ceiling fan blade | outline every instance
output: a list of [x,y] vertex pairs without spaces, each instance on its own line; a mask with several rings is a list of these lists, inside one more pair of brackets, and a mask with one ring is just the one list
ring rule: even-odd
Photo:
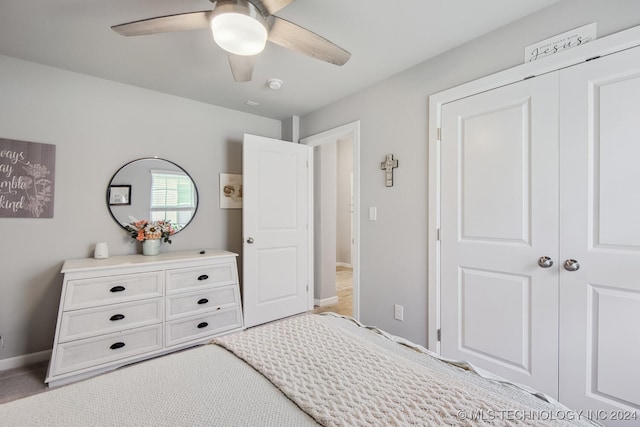
[[228,56],[231,69],[235,82],[249,82],[252,78],[255,60],[255,56],[244,56],[229,54]]
[[122,35],[129,36],[145,35],[158,33],[208,28],[210,24],[210,17],[211,11],[201,11],[199,12],[194,12],[164,16],[146,19],[113,26],[111,28],[118,33]]
[[286,48],[299,52],[317,59],[337,65],[344,65],[352,55],[347,51],[319,35],[313,32],[291,22],[276,16],[270,16],[268,19],[270,27],[268,40],[272,42]]
[[296,0],[248,0],[252,3],[260,10],[262,11],[264,16],[272,15],[285,7],[291,3]]

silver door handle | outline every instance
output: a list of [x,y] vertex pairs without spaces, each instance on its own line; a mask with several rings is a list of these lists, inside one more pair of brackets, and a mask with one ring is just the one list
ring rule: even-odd
[[254,243],[254,239],[251,237],[250,237],[245,241],[249,244],[253,244]]
[[563,266],[565,270],[572,272],[579,270],[580,266],[578,261],[574,259],[568,259],[564,262]]
[[542,268],[549,268],[553,266],[553,262],[551,258],[546,256],[541,256],[538,261],[538,265]]

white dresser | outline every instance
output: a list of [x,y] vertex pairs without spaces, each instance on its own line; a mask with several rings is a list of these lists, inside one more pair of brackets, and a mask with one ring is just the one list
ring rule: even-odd
[[46,380],[49,386],[56,386],[88,377],[131,363],[206,342],[214,336],[243,329],[243,322],[236,261],[237,254],[215,249],[163,253],[157,256],[129,255],[98,259],[91,258],[68,260],[63,265],[64,279],[51,360]]

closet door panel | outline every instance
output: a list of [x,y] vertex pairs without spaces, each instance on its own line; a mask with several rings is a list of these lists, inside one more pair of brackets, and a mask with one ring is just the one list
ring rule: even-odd
[[576,259],[581,267],[576,271],[561,270],[560,289],[560,398],[563,403],[575,409],[640,411],[640,370],[637,365],[640,358],[640,238],[640,198],[638,191],[640,173],[640,48],[634,48],[560,71],[561,152],[561,229],[560,237],[561,259]]
[[529,156],[530,152],[529,124],[530,104],[529,99],[519,99],[512,105],[504,105],[493,111],[483,111],[474,116],[461,117],[458,126],[460,150],[460,184],[461,210],[460,237],[464,240],[472,240],[528,244],[530,239],[530,214],[529,210],[530,186]]
[[640,121],[638,115],[638,101],[640,97],[640,77],[635,72],[621,78],[617,76],[592,83],[591,92],[592,104],[588,107],[593,109],[590,127],[593,143],[590,149],[594,185],[591,191],[593,216],[593,246],[614,249],[640,250],[640,197],[635,197],[623,189],[636,191],[636,183],[640,183],[640,175],[639,158],[637,150],[640,131]]
[[636,340],[626,334],[620,334],[622,325],[640,325],[640,294],[632,292],[623,291],[597,286],[590,286],[588,298],[592,303],[591,316],[595,334],[591,346],[596,356],[597,363],[591,363],[591,369],[596,368],[591,381],[598,385],[595,393],[619,401],[625,406],[625,402],[636,406],[640,399],[640,388],[637,381],[637,364],[640,357]]
[[[503,87],[444,105],[442,111],[441,308],[441,353],[447,357],[465,360],[511,380],[531,386],[553,396],[557,396],[557,269],[558,203],[557,74],[550,74]],[[537,260],[545,255],[556,261],[554,268],[540,268]]]
[[[488,359],[528,375],[531,365],[531,353],[530,349],[531,335],[531,277],[466,268],[462,268],[459,286],[460,298],[458,310],[461,315],[460,334],[459,340],[461,349],[469,354]],[[500,314],[495,316],[487,316],[487,312]]]

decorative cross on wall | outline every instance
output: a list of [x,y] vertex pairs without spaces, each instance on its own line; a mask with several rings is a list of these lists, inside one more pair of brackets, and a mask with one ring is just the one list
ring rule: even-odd
[[393,154],[387,154],[385,161],[381,162],[381,169],[385,171],[385,183],[387,187],[393,186],[393,169],[398,167],[398,160],[393,160]]

